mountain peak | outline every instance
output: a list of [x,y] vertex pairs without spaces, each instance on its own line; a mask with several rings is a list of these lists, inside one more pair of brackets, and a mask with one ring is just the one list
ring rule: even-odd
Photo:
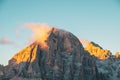
[[[48,42],[49,39],[47,39],[51,37],[50,36],[54,31],[54,33],[59,30],[55,29],[57,28],[53,28],[48,32],[44,33],[45,35],[44,39],[42,36],[43,39],[37,40],[27,47],[23,49],[16,54],[15,54],[11,60],[15,60],[17,64],[21,63],[22,62],[32,62],[36,59],[37,53],[37,49],[39,48],[47,51],[49,49]],[[43,34],[43,36],[44,36],[44,35]],[[40,42],[40,40],[41,40],[41,41]],[[9,60],[9,62],[10,62],[10,61]]]
[[[45,34],[44,32],[45,37],[46,38],[40,37],[44,39],[36,38],[35,37],[36,41],[16,54],[9,60],[9,63],[6,67],[0,66],[0,79],[3,80],[23,80],[27,79],[44,80],[114,80],[120,80],[120,70],[119,72],[120,67],[120,61],[116,57],[112,57],[108,58],[109,56],[106,57],[106,53],[107,54],[111,51],[105,50],[101,47],[93,42],[89,43],[87,47],[85,49],[88,51],[85,51],[81,43],[78,38],[71,33],[60,29],[52,28],[48,31],[47,30]],[[119,65],[119,66],[116,66],[116,64]],[[119,56],[118,54],[117,52],[117,56]],[[98,57],[99,59],[95,58]],[[115,71],[115,75],[114,73]]]
[[[33,62],[34,61],[36,57],[36,53],[38,46],[36,43],[34,43],[29,46],[25,48],[16,54],[14,55],[12,59],[15,60],[16,60],[17,65],[18,64],[22,62]],[[31,53],[32,53],[32,54],[31,55]]]
[[[49,35],[45,41],[45,44],[49,47],[43,47],[44,45],[36,41],[32,44],[29,46],[25,48],[19,52],[14,56],[13,57],[9,62],[8,67],[8,72],[6,72],[9,78],[19,77],[28,78],[28,77],[33,78],[39,77],[39,79],[44,80],[44,79],[49,80],[54,80],[52,79],[61,80],[65,80],[66,78],[70,79],[71,77],[70,75],[74,75],[72,77],[75,78],[80,79],[80,75],[81,77],[83,76],[78,74],[80,74],[79,70],[82,70],[83,67],[81,66],[82,62],[81,64],[82,61],[80,60],[81,58],[84,54],[84,50],[82,44],[80,43],[78,38],[71,33],[60,29],[53,28],[49,31]],[[71,73],[71,71],[73,72],[75,73]],[[71,70],[70,72],[68,71]],[[10,74],[7,73],[12,73]],[[64,78],[63,76],[64,74]],[[76,68],[73,68],[74,67]]]
[[94,55],[95,56],[99,59],[104,60],[109,58],[112,53],[111,54],[110,50],[105,50],[99,45],[94,42],[90,42],[85,48],[85,50],[86,50],[91,54],[89,55]]

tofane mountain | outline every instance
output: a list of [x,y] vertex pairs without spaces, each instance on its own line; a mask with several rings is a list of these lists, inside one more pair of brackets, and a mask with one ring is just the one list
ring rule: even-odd
[[[8,64],[9,65],[5,66],[0,65],[0,80],[120,80],[120,59],[118,58],[117,58],[110,53],[110,51],[103,50],[102,47],[99,46],[92,42],[85,48],[84,49],[78,38],[71,33],[66,31],[54,28],[52,28],[47,35],[46,39],[44,39],[43,43],[41,43],[38,41],[37,41],[33,43],[16,54],[10,59]],[[102,54],[102,58],[101,56]]]

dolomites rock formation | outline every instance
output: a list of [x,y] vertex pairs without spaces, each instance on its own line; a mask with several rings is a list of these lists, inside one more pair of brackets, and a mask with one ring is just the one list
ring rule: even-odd
[[98,73],[97,76],[98,80],[120,80],[120,62],[119,53],[116,54],[118,55],[112,55],[112,54],[109,50],[105,50],[100,46],[97,44],[93,42],[90,42],[85,49],[85,50],[89,52],[89,54],[94,56],[97,57],[96,62],[97,69]]
[[6,73],[5,77],[9,78],[7,79],[12,79],[14,80],[27,78],[27,79],[31,78],[35,79],[48,80],[96,80],[97,69],[95,64],[95,60],[92,59],[92,56],[85,52],[83,47],[81,43],[79,41],[72,33],[61,30],[59,30],[54,28],[50,31],[48,39],[46,41],[48,48],[42,48],[42,45],[35,42],[29,46],[25,48],[21,51],[16,54],[10,61],[9,59],[9,63],[7,66],[5,73]]
[[91,42],[85,47],[85,51],[86,50],[91,54],[89,55],[93,55],[98,58],[102,60],[108,59],[112,54],[111,54],[110,50],[105,50],[100,46],[97,44],[93,42]]
[[[84,50],[83,46],[82,45],[78,39],[71,33],[63,30],[55,29],[57,28],[52,28],[48,34],[47,37],[47,39],[43,39],[46,41],[44,43],[42,40],[42,44],[38,43],[38,41],[35,42],[22,50],[16,54],[9,60],[9,64],[6,66],[5,67],[1,66],[0,71],[0,80],[43,80],[120,80],[120,60],[113,56],[111,56],[108,58],[104,60],[102,60],[98,58],[93,55],[90,55],[89,51]],[[44,44],[48,47],[43,47],[44,45]],[[118,66],[115,65],[117,64]]]

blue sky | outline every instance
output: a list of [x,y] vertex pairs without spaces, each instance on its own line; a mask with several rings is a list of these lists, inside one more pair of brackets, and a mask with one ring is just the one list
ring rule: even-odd
[[0,0],[0,38],[1,42],[4,39],[8,39],[7,44],[0,44],[0,63],[3,64],[7,64],[7,62],[14,54],[20,50],[25,47],[28,42],[28,38],[31,34],[30,30],[26,29],[22,29],[19,33],[19,36],[16,36],[16,32],[19,28],[22,25],[26,23],[46,23],[52,26],[56,26],[57,28],[64,29],[71,32],[78,37],[89,40],[89,41],[93,41],[97,43],[103,47],[104,49],[108,49],[112,51],[113,53],[117,51],[120,51],[120,36],[119,38],[120,30],[120,1],[118,0]]

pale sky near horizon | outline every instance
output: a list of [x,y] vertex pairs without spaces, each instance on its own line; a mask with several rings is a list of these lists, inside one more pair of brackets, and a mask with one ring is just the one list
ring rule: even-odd
[[8,60],[16,53],[23,48],[28,44],[28,38],[31,34],[30,30],[26,28],[21,30],[20,29],[19,36],[16,35],[16,31],[19,30],[19,27],[24,24],[29,23],[47,23],[48,25],[55,26],[58,28],[63,29],[69,31],[78,37],[81,38],[91,41],[93,41],[101,46],[105,49],[107,49],[111,50],[111,52],[115,53],[116,51],[120,51],[120,4],[120,0],[0,0],[0,55],[0,64],[7,64]]

